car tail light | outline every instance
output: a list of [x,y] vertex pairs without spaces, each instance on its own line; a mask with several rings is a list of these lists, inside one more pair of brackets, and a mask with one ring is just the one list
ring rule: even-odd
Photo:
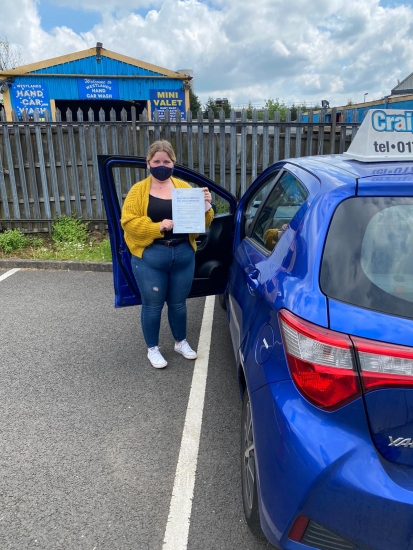
[[307,516],[299,515],[295,520],[291,528],[288,536],[292,540],[297,542],[301,542],[306,530],[310,520]]
[[357,550],[358,546],[334,532],[302,515],[299,515],[296,519],[288,535],[289,539],[311,548],[322,550]]
[[353,342],[358,354],[360,364],[362,385],[364,392],[370,391],[381,388],[398,387],[413,387],[413,348],[373,341],[356,337],[352,337]]
[[361,395],[360,384],[353,357],[353,348],[350,337],[307,322],[282,309],[279,314],[280,323],[289,366],[292,377],[297,387],[306,399],[318,407],[327,410],[334,410],[357,398]]

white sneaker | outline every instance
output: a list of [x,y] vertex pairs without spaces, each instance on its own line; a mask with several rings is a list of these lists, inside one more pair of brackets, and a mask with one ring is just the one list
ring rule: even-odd
[[186,339],[178,343],[177,344],[176,342],[174,347],[175,351],[181,354],[187,359],[188,359],[192,360],[197,358],[197,353],[191,348]]
[[151,363],[153,367],[160,369],[165,367],[167,366],[167,362],[162,355],[160,351],[158,346],[154,346],[156,347],[148,348],[148,352],[147,356]]

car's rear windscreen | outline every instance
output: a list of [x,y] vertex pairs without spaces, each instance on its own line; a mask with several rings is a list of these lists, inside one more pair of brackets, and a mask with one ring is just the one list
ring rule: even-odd
[[328,233],[322,261],[320,280],[321,289],[328,296],[343,302],[385,313],[406,317],[413,318],[413,197],[355,197],[342,202],[335,211]]

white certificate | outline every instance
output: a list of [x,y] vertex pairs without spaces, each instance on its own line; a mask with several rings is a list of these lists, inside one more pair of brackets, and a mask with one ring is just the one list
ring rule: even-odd
[[202,188],[174,188],[172,191],[172,216],[174,224],[173,229],[173,233],[205,233],[205,217],[204,194]]

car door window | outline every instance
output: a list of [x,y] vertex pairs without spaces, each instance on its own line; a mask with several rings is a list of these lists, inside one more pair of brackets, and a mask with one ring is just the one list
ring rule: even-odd
[[282,234],[298,210],[305,201],[308,195],[308,192],[301,182],[293,175],[288,172],[284,172],[261,208],[257,211],[257,215],[251,231],[250,238],[268,251],[272,251],[278,242]]
[[278,171],[273,172],[264,180],[256,191],[249,200],[245,209],[244,212],[245,225],[244,229],[246,234],[248,234],[249,230],[258,211],[262,202],[266,200],[270,191],[272,188],[274,183],[279,176],[280,170],[276,170]]

